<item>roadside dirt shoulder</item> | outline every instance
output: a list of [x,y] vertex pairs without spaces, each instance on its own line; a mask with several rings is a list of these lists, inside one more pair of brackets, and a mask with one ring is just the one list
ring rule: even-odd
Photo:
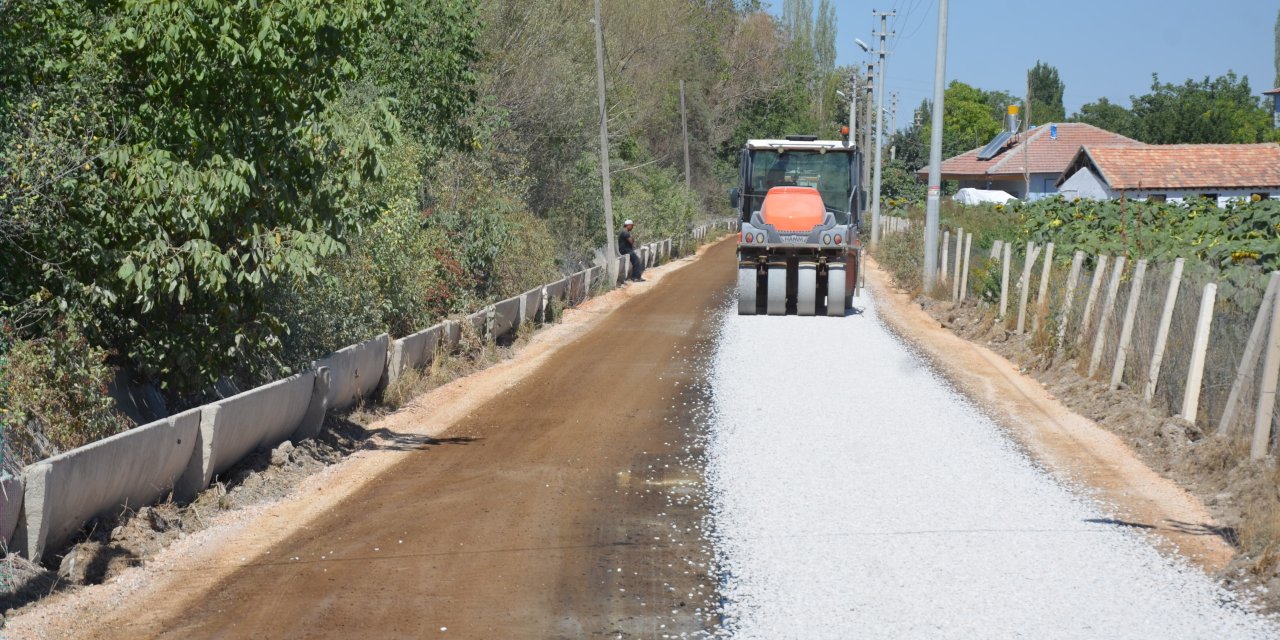
[[1117,525],[1148,531],[1160,548],[1180,554],[1207,572],[1218,573],[1230,563],[1235,551],[1221,536],[1222,529],[1198,499],[1145,465],[1119,437],[1063,405],[1036,380],[1022,373],[1018,366],[991,350],[957,336],[892,285],[890,277],[870,259],[866,282],[877,298],[879,313],[890,326],[913,343],[959,388],[997,419],[1038,461],[1060,477],[1087,490],[1090,496],[1113,508]]

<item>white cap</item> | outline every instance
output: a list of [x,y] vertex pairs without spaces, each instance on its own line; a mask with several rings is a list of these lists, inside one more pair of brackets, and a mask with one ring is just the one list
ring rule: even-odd
[[624,221],[623,226],[634,225],[633,221],[629,219],[628,219]]

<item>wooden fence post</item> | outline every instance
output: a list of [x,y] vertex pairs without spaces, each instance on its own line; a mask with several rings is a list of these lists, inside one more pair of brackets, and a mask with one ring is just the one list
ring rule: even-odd
[[1100,365],[1106,338],[1106,332],[1109,327],[1110,319],[1115,303],[1126,260],[1126,256],[1117,256],[1113,267],[1099,321],[1094,337],[1088,371],[1088,377],[1093,378]]
[[1270,311],[1270,324],[1267,341],[1268,345],[1263,363],[1262,377],[1257,398],[1254,425],[1253,440],[1251,446],[1251,458],[1256,460],[1265,456],[1269,449],[1269,439],[1273,414],[1276,401],[1278,379],[1280,379],[1280,295],[1276,295]]
[[963,302],[967,294],[967,282],[970,269],[970,258],[973,233],[968,233],[965,237],[962,271],[961,274],[960,297],[958,301]]
[[1049,282],[1051,277],[1052,264],[1054,251],[1054,242],[1049,242],[1045,247],[1045,255],[1043,261],[1042,270],[1036,302],[1035,311],[1032,322],[1032,329],[1033,333],[1038,330],[1043,315],[1046,310],[1046,302]]
[[1184,262],[1184,258],[1177,258],[1174,263],[1157,333],[1151,361],[1143,395],[1145,401],[1151,402],[1157,387],[1161,365],[1167,342],[1171,322],[1179,291]]
[[1109,389],[1117,389],[1121,383],[1126,362],[1138,305],[1143,287],[1147,262],[1144,258],[1136,263],[1122,325],[1122,329],[1113,367]]
[[1274,299],[1280,292],[1280,270],[1271,273],[1267,287],[1250,334],[1217,429],[1218,434],[1225,434],[1231,430],[1236,417],[1241,393],[1252,377],[1257,365]]
[[1185,388],[1181,415],[1186,421],[1194,423],[1197,415],[1200,391],[1216,292],[1216,283],[1209,283],[1204,286],[1193,345],[1193,351]]
[[955,237],[954,271],[952,281],[952,303],[959,302],[960,273],[962,256],[963,240],[965,234],[963,228],[959,228]]
[[1000,308],[999,319],[1004,320],[1007,313],[1007,300],[1009,272],[1011,258],[1010,243],[1002,243],[1002,270],[1000,300]]
[[1041,250],[1032,242],[1028,242],[1022,273],[1019,282],[1019,306],[1016,333],[1020,335],[1024,333],[1026,314],[1026,307],[1029,295],[1030,279],[1035,262]]
[[1107,268],[1108,256],[1101,255],[1097,257],[1097,265],[1094,272],[1087,297],[1077,338],[1077,346],[1083,346],[1085,337],[1092,324],[1092,313],[1102,281],[1105,277]]
[[998,259],[1001,254],[1001,249],[1003,241],[999,240],[995,240],[992,246],[989,257],[991,259]]
[[1074,302],[1074,293],[1077,286],[1084,259],[1083,251],[1076,250],[1074,254],[1066,285],[1065,296],[1059,319],[1057,339],[1057,351],[1060,351],[1065,338],[1066,329]]

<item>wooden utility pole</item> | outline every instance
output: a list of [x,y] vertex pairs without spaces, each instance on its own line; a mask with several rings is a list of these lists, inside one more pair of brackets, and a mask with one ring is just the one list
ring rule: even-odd
[[600,156],[602,187],[606,237],[605,242],[606,270],[609,275],[609,282],[617,283],[617,249],[614,234],[609,155],[605,77],[603,61],[603,44],[601,10],[601,0],[594,0],[594,23],[600,129]]
[[684,164],[686,188],[692,190],[688,131],[687,124],[687,116],[685,96],[684,80],[679,80],[681,117],[683,140]]

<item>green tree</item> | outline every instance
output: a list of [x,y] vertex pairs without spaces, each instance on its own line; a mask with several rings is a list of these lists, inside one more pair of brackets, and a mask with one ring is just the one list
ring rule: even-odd
[[1030,124],[1035,125],[1063,121],[1065,117],[1065,111],[1063,101],[1065,87],[1059,76],[1058,70],[1049,64],[1038,61],[1034,67],[1028,71],[1027,75],[1031,114],[1031,120]]
[[1231,71],[1224,76],[1197,81],[1189,80],[1180,85],[1160,83],[1158,76],[1154,74],[1150,93],[1132,98],[1132,111],[1136,125],[1136,137],[1145,142],[1155,144],[1190,143],[1248,143],[1265,141],[1273,133],[1268,112],[1252,91],[1246,78],[1239,78]]
[[1121,105],[1110,102],[1106,97],[1101,97],[1095,102],[1084,104],[1077,113],[1071,117],[1071,121],[1090,124],[1099,128],[1129,137],[1137,137],[1137,123],[1132,112]]
[[[993,116],[991,107],[984,92],[959,81],[952,81],[945,92],[944,101],[943,158],[949,158],[985,144],[1001,131],[1003,125]],[[922,140],[926,141],[930,139],[932,122],[927,120],[922,129]]]

